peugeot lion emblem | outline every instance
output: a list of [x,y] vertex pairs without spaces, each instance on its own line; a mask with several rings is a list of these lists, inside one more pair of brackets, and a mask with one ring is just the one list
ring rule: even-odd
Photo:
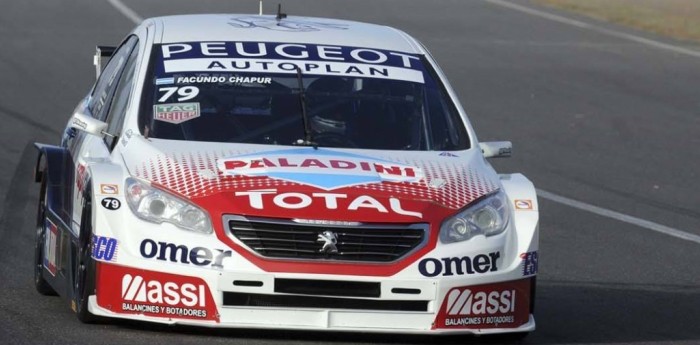
[[338,253],[337,245],[337,236],[334,232],[330,231],[325,231],[322,233],[318,234],[317,242],[323,244],[323,245],[319,252],[326,253]]

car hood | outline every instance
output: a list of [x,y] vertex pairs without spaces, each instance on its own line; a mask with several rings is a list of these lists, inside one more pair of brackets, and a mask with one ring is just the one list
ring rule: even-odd
[[389,151],[261,145],[193,142],[143,138],[135,135],[123,149],[123,157],[130,174],[178,194],[205,208],[213,217],[229,214],[263,217],[341,220],[345,221],[408,222],[430,221],[434,217],[442,218],[500,187],[498,177],[476,150],[443,152]]

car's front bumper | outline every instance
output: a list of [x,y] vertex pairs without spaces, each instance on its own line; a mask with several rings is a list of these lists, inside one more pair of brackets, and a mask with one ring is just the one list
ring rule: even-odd
[[284,329],[318,331],[342,331],[384,333],[428,334],[495,334],[519,332],[532,332],[535,328],[535,320],[532,314],[526,323],[516,328],[464,329],[431,329],[431,325],[435,319],[435,314],[393,311],[391,312],[343,310],[254,308],[234,307],[224,308],[219,311],[221,316],[221,322],[191,320],[143,316],[145,315],[116,313],[101,307],[97,303],[95,296],[91,296],[89,302],[89,310],[94,314],[105,317],[127,319],[174,325],[179,325],[226,328],[267,329]]
[[[128,267],[100,262],[98,266],[97,295],[89,297],[89,309],[94,315],[169,324],[230,328],[255,328],[396,333],[451,334],[488,334],[532,331],[535,327],[531,299],[534,295],[534,277],[507,281],[487,282],[482,278],[478,284],[473,286],[463,279],[397,279],[389,277],[335,277],[344,282],[374,282],[381,286],[380,298],[322,296],[282,293],[275,292],[275,280],[281,277],[311,280],[315,277],[284,274],[226,272],[209,269],[194,270],[162,265],[165,270],[157,272],[135,267]],[[452,298],[449,302],[449,295],[456,290],[455,295],[475,295],[480,291],[513,291],[513,309],[504,314],[486,310],[498,305],[484,299],[483,314],[475,314],[477,299]],[[165,284],[175,284],[175,291],[190,283],[198,301],[189,300],[191,308],[175,303],[168,303],[168,296],[179,294],[166,291]],[[312,307],[302,305],[305,298],[327,300],[332,306],[339,300],[364,302],[349,308],[316,305]],[[393,306],[415,302],[425,304],[425,310],[373,310],[373,304],[379,305],[387,302]],[[488,321],[499,315],[509,318],[512,322],[500,326]],[[395,288],[413,288],[421,293],[402,294],[392,293]],[[233,284],[233,281],[262,282],[262,286],[242,286]],[[516,265],[511,272],[500,272],[499,277],[521,275]],[[272,298],[264,303],[247,303],[257,296]],[[462,324],[454,326],[460,320],[468,320],[469,326]],[[236,302],[231,302],[230,295],[237,295]],[[293,302],[293,306],[283,304],[281,300]],[[332,277],[325,276],[322,281],[327,281]],[[177,298],[186,301],[181,293]],[[203,290],[197,290],[197,286],[204,286]],[[452,307],[452,316],[447,315]],[[449,317],[454,321],[444,321]],[[136,307],[144,308],[137,312]]]

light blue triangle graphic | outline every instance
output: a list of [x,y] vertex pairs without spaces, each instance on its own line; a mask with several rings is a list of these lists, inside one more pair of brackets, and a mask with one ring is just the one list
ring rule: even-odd
[[349,175],[327,174],[299,173],[272,172],[267,174],[268,177],[315,186],[328,190],[348,186],[371,183],[381,182],[381,178],[377,175]]

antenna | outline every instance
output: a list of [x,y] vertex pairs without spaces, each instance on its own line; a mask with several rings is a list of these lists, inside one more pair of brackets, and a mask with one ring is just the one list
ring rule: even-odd
[[263,0],[260,0],[259,3],[259,15],[261,15],[262,17],[263,13]]
[[279,21],[287,17],[287,15],[286,13],[282,13],[281,8],[281,3],[279,3],[278,6],[277,16],[276,17],[277,21]]

